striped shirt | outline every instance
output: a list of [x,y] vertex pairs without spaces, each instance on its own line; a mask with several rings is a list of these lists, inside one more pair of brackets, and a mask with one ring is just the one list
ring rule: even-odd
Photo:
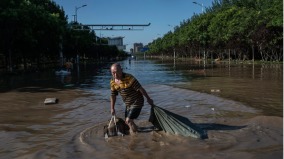
[[134,107],[142,107],[144,104],[144,98],[142,94],[139,90],[140,87],[141,89],[141,86],[137,79],[133,76],[132,75],[127,73],[123,73],[122,78],[120,84],[115,83],[115,81],[113,77],[110,82],[111,90],[111,96],[117,96],[119,92],[127,108]]

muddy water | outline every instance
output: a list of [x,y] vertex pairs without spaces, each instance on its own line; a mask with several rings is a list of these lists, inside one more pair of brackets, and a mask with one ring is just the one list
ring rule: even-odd
[[[189,158],[199,158],[203,159],[220,158],[246,158],[250,159],[269,158],[283,158],[283,124],[282,111],[283,73],[282,66],[269,66],[233,65],[229,67],[225,64],[204,65],[187,61],[171,63],[172,61],[147,61],[139,60],[125,61],[121,62],[125,72],[133,73],[145,88],[156,104],[166,109],[186,117],[208,132],[208,139],[202,140],[187,137],[187,138],[149,130],[152,125],[148,122],[150,107],[146,104],[142,111],[137,123],[144,131],[134,136],[114,137],[106,140],[103,136],[103,127],[110,117],[109,110],[109,63],[99,67],[92,66],[80,67],[80,74],[74,72],[74,76],[56,77],[52,74],[31,76],[35,78],[21,78],[21,82],[13,80],[14,85],[4,82],[10,90],[5,89],[0,95],[0,158],[124,158]],[[60,103],[52,105],[44,105],[43,100],[48,97],[57,97]],[[122,118],[124,107],[120,97],[116,107],[117,115]]]

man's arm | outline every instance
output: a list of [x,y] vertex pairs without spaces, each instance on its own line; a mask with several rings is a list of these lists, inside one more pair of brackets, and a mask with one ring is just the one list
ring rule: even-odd
[[142,87],[141,86],[138,90],[142,93],[142,95],[146,97],[148,103],[152,106],[154,105],[153,101],[149,96],[145,89]]
[[116,96],[115,95],[111,95],[110,99],[111,109],[111,114],[114,115],[115,115],[115,107],[114,109],[116,101]]

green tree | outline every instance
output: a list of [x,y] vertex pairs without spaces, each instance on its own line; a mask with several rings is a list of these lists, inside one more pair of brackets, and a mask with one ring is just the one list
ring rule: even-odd
[[1,52],[5,57],[10,70],[21,63],[24,63],[26,69],[28,63],[32,63],[37,62],[39,68],[40,59],[41,61],[42,57],[51,57],[60,50],[59,46],[60,38],[63,34],[66,22],[66,18],[64,17],[64,13],[53,1],[47,0],[4,0],[0,2],[0,32],[1,38],[0,40]]

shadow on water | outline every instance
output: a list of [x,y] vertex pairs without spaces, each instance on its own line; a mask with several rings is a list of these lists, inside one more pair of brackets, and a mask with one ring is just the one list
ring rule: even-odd
[[196,124],[196,126],[200,127],[202,129],[207,131],[210,130],[236,130],[241,129],[246,127],[248,126],[234,126],[221,124],[211,123],[199,123],[201,124]]
[[151,132],[155,130],[155,127],[153,126],[142,126],[137,128],[139,129],[137,131],[140,133],[147,133]]

